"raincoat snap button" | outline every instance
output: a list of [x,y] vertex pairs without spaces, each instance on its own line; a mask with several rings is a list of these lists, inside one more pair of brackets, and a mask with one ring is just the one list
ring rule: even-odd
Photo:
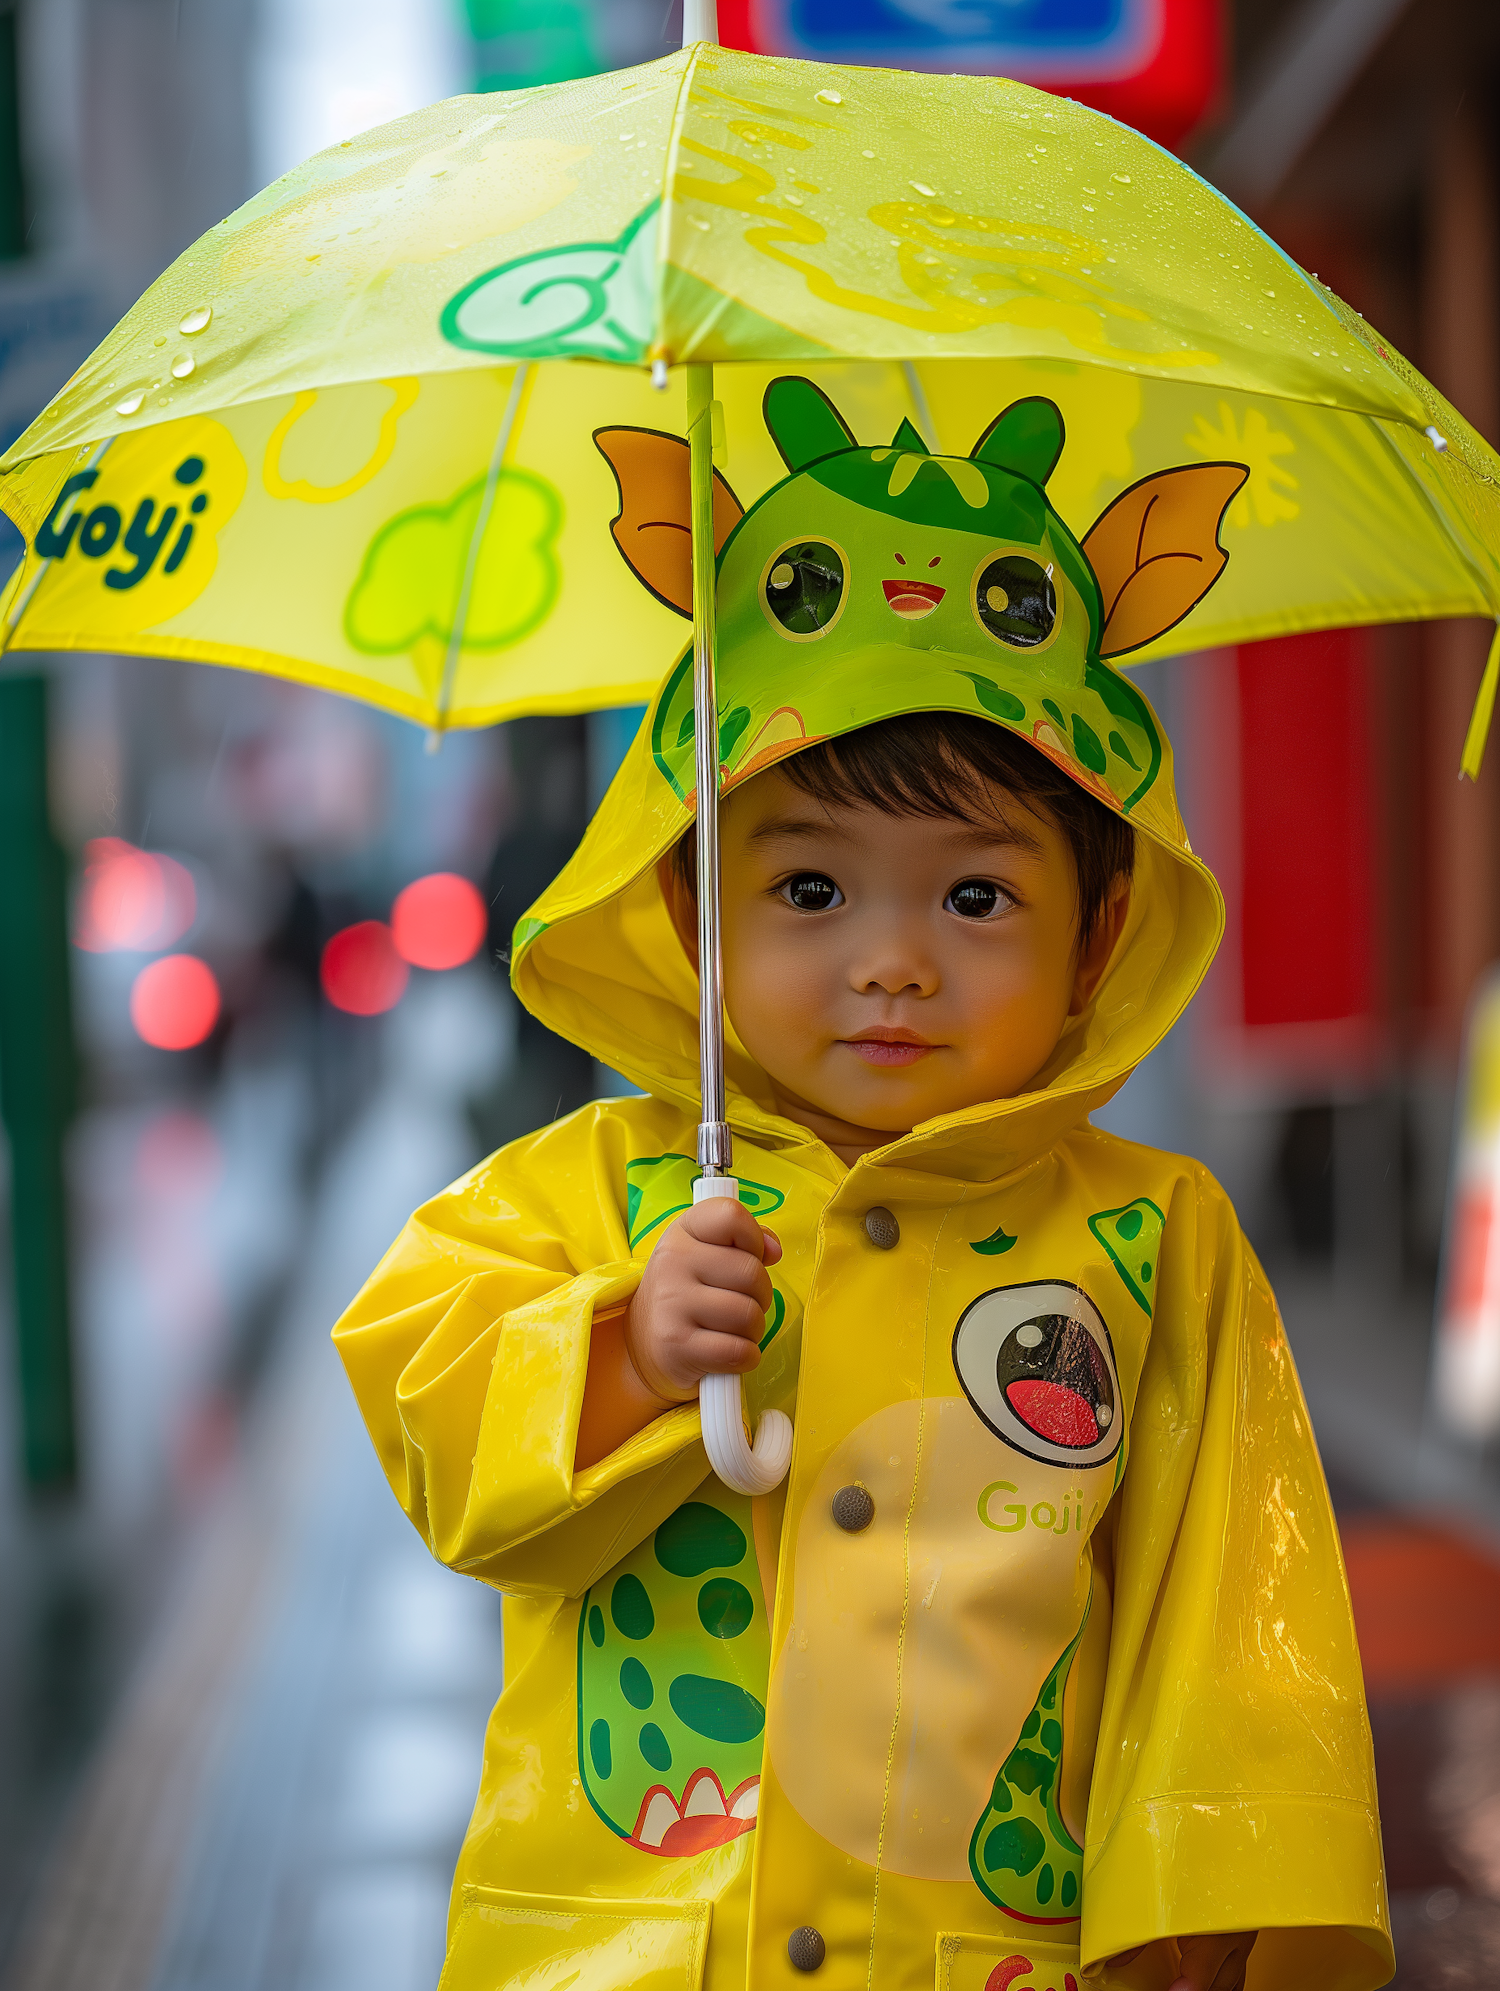
[[864,1218],[864,1228],[871,1242],[879,1249],[890,1250],[899,1242],[900,1232],[898,1221],[890,1210],[880,1205],[868,1210]]
[[869,1526],[875,1515],[875,1502],[863,1485],[851,1484],[840,1489],[833,1498],[831,1504],[832,1518],[841,1529],[851,1533],[860,1532]]
[[820,1933],[813,1927],[805,1925],[794,1930],[788,1940],[787,1951],[792,1965],[800,1971],[809,1972],[817,1970],[823,1963],[826,1953],[826,1944]]

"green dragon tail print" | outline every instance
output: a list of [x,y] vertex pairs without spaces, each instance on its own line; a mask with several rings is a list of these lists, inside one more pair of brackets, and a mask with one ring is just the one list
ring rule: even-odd
[[[1045,488],[1064,446],[1064,421],[1054,402],[1037,396],[1016,402],[989,423],[965,458],[932,452],[909,420],[884,447],[861,447],[828,396],[806,379],[787,375],[769,384],[763,418],[789,472],[746,511],[717,471],[714,484],[719,650],[719,743],[725,792],[788,755],[846,729],[852,694],[874,716],[940,709],[993,719],[1030,742],[1114,812],[1128,816],[1153,789],[1163,764],[1163,744],[1146,701],[1109,660],[1147,644],[1182,619],[1216,582],[1228,559],[1217,538],[1223,514],[1249,473],[1241,463],[1184,464],[1146,478],[1119,496],[1079,541],[1049,501]],[[691,615],[687,443],[656,430],[616,427],[594,434],[620,489],[613,538],[639,580],[665,605]],[[693,806],[694,722],[690,650],[669,674],[649,714],[654,764],[678,797]]]
[[1078,1631],[1046,1679],[1012,1749],[997,1773],[988,1804],[970,1841],[970,1868],[975,1882],[990,1901],[1018,1920],[1045,1924],[1074,1920],[1078,1917],[1083,1852],[1062,1819],[1057,1799],[1063,1752],[1063,1700],[1069,1672],[1088,1618],[1087,1607]]
[[757,1820],[769,1652],[767,1615],[754,1553],[749,1502],[714,1484],[678,1510],[583,1599],[578,1630],[578,1760],[585,1791],[596,1814],[610,1830],[640,1850],[666,1857],[689,1857],[753,1830]]

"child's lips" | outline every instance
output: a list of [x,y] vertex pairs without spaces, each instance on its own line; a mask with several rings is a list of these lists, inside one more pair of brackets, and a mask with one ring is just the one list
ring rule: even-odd
[[937,1047],[916,1033],[898,1031],[887,1034],[877,1032],[840,1040],[870,1065],[885,1068],[896,1068],[913,1065],[930,1054]]

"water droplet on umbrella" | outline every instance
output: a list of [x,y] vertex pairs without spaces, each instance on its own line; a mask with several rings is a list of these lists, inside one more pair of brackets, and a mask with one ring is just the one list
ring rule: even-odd
[[804,204],[800,196],[789,192],[785,197],[788,203],[795,206],[800,207]]
[[188,312],[180,322],[179,331],[183,336],[193,336],[208,328],[212,320],[213,310],[211,305],[202,305]]
[[194,371],[195,363],[191,355],[183,354],[173,361],[171,370],[174,377],[178,379],[184,379]]
[[129,416],[138,412],[145,400],[145,393],[140,390],[135,390],[121,399],[116,405],[115,412],[122,416]]
[[153,343],[156,348],[164,347],[167,342],[165,335],[158,335]]
[[619,138],[621,142],[628,142],[634,139],[635,133],[627,131],[619,133]]
[[1268,298],[1274,299],[1276,295],[1275,290],[1267,287],[1264,291],[1264,295]]
[[913,180],[909,182],[915,191],[927,198],[935,198],[936,194],[934,189],[925,184]]
[[1131,184],[1131,179],[1128,174],[1114,173],[1111,178],[1118,184],[1123,185],[1127,185]]
[[876,156],[873,150],[866,149],[861,153],[864,158],[873,160]]
[[815,100],[826,104],[837,105],[843,102],[841,94],[834,90],[828,89],[823,89],[815,93]]

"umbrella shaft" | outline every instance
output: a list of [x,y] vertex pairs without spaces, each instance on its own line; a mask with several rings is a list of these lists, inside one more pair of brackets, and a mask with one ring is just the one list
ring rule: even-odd
[[698,1137],[698,1160],[709,1177],[729,1171],[732,1159],[730,1136],[725,1120],[725,1080],[718,828],[719,758],[716,684],[715,565],[713,510],[713,367],[693,364],[687,368],[694,632],[694,683],[699,966],[701,1120]]

